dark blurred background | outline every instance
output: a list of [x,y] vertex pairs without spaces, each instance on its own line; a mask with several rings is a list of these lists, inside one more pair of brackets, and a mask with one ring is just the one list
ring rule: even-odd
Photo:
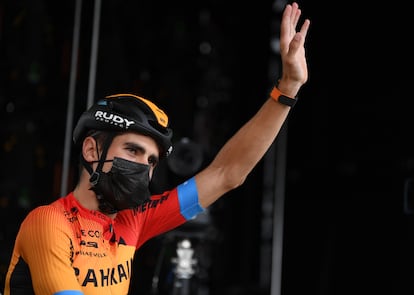
[[[412,294],[414,290],[413,220],[414,194],[411,185],[414,167],[412,92],[413,66],[409,9],[389,4],[309,1],[299,1],[305,16],[312,21],[307,43],[310,80],[301,90],[300,98],[275,145],[253,171],[243,186],[227,194],[209,209],[205,218],[149,241],[136,255],[132,294],[171,294],[176,242],[184,237],[192,240],[197,261],[197,271],[193,278],[193,294],[276,294],[271,285],[280,279],[282,295],[313,294]],[[71,166],[64,170],[65,139],[71,88],[70,81],[75,81],[72,117],[74,121],[87,106],[88,90],[97,98],[117,92],[133,92],[151,99],[166,111],[171,120],[177,152],[175,160],[160,166],[154,189],[163,189],[179,183],[208,163],[223,144],[263,103],[280,70],[277,42],[281,10],[287,2],[281,0],[248,2],[230,1],[102,1],[100,8],[99,37],[94,85],[90,83],[94,19],[98,1],[2,0],[0,4],[0,109],[1,176],[0,181],[0,284],[1,290],[18,225],[30,209],[61,197],[63,171],[69,171],[66,185],[71,189],[76,183],[77,152],[70,150]],[[75,80],[71,80],[76,2],[81,4],[81,18]],[[280,277],[276,277],[271,261],[277,239],[283,239],[283,256]],[[267,196],[281,179],[283,186],[283,203]],[[283,234],[271,236],[274,220],[282,221]],[[155,293],[152,281],[155,276],[160,279]]]

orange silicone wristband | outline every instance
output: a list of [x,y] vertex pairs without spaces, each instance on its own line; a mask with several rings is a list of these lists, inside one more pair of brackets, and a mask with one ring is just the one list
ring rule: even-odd
[[282,94],[279,89],[278,89],[275,85],[270,93],[270,97],[275,101],[288,106],[292,107],[296,104],[297,100],[297,98],[292,98]]

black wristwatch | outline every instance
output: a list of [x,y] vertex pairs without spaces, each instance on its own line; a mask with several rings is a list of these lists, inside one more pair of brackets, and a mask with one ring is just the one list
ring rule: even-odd
[[296,104],[297,100],[297,97],[293,98],[287,96],[281,93],[277,86],[274,86],[271,92],[270,91],[270,96],[273,100],[285,105],[292,107]]

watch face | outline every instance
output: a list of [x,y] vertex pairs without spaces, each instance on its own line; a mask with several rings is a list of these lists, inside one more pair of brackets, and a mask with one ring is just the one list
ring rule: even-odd
[[275,86],[272,90],[270,94],[270,96],[273,100],[285,105],[292,107],[294,106],[297,100],[297,98],[291,98],[282,94],[279,89]]
[[297,99],[295,99],[282,95],[280,95],[278,99],[279,102],[283,104],[288,105],[288,106],[293,107],[297,101]]

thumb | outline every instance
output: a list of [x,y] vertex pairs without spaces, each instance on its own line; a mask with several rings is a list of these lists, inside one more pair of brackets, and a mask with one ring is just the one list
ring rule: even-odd
[[289,52],[290,54],[294,54],[303,46],[304,40],[304,39],[301,33],[299,32],[297,32],[292,39],[289,45]]

